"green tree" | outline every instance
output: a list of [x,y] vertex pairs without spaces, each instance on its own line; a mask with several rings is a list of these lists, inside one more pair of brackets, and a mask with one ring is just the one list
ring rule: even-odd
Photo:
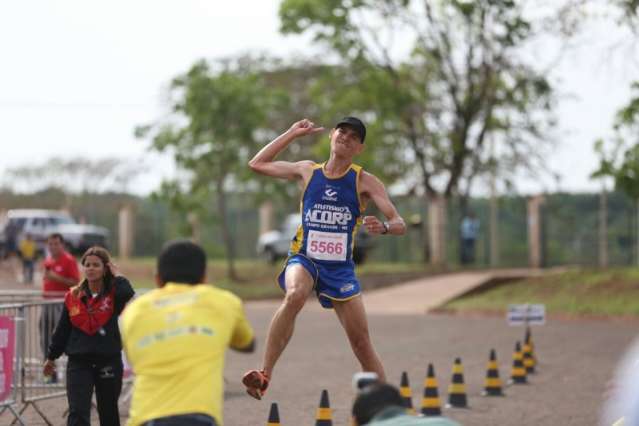
[[79,198],[79,194],[102,193],[112,191],[127,192],[130,184],[138,176],[146,171],[146,167],[144,163],[138,160],[109,157],[108,158],[94,159],[79,156],[71,158],[54,157],[41,162],[25,164],[7,169],[4,173],[4,182],[7,187],[15,191],[33,193],[40,191],[58,189],[63,195],[60,200],[62,204],[56,207],[71,210],[75,202]]
[[[329,47],[334,56],[329,59],[343,66],[333,68],[335,77],[322,87],[324,102],[334,102],[340,107],[346,105],[371,123],[373,137],[367,139],[374,148],[372,158],[365,158],[386,176],[423,190],[425,201],[438,196],[460,196],[462,210],[466,209],[466,201],[477,178],[493,172],[510,184],[522,169],[532,173],[547,169],[544,159],[547,148],[552,142],[550,133],[554,124],[552,88],[543,71],[535,68],[522,52],[537,34],[537,28],[526,18],[521,3],[508,0],[459,1],[363,0],[283,0],[280,7],[281,32],[311,34],[318,44]],[[490,141],[498,146],[494,153],[489,149]]]
[[595,150],[600,158],[599,168],[593,173],[592,177],[603,177],[608,176],[613,178],[617,189],[622,191],[635,200],[639,201],[639,82],[635,82],[632,86],[634,93],[629,103],[618,111],[614,126],[615,136],[608,145],[601,139],[595,143]]
[[[525,18],[521,7],[514,1],[500,0],[469,2],[455,1],[421,2],[406,0],[329,0],[320,2],[312,0],[284,0],[280,7],[281,28],[284,33],[311,33],[316,41],[330,47],[350,73],[339,81],[347,82],[352,90],[365,92],[358,100],[361,113],[371,118],[381,137],[388,141],[379,145],[388,148],[381,161],[391,158],[404,164],[399,165],[408,179],[417,172],[427,196],[467,193],[475,176],[485,173],[495,163],[487,151],[487,139],[492,138],[501,142],[499,164],[502,175],[512,176],[522,167],[541,166],[540,143],[547,142],[547,132],[552,124],[552,89],[545,76],[521,58],[521,49],[534,35],[532,23]],[[402,57],[394,53],[401,44],[410,47]]]
[[633,93],[629,103],[618,111],[614,124],[615,135],[611,141],[607,144],[601,139],[595,143],[595,150],[600,158],[599,168],[591,176],[595,178],[610,177],[614,180],[616,189],[623,192],[635,201],[637,212],[637,260],[639,264],[639,81],[632,85]]
[[172,153],[178,169],[178,178],[163,184],[160,193],[172,201],[172,206],[186,213],[203,212],[202,204],[213,194],[213,201],[217,210],[218,227],[223,239],[226,253],[228,277],[234,280],[238,279],[234,264],[235,256],[234,239],[229,225],[226,193],[251,179],[246,164],[250,157],[257,149],[261,131],[267,123],[268,112],[277,102],[276,95],[265,86],[258,59],[240,58],[209,63],[203,60],[197,62],[185,73],[173,79],[169,89],[169,103],[171,114],[154,124],[136,128],[136,136],[143,138],[151,137],[151,148],[161,152],[168,151]]

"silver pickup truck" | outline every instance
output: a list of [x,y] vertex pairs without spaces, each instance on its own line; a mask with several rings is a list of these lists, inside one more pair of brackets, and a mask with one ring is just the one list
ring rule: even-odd
[[108,247],[109,232],[106,228],[98,226],[78,223],[65,211],[37,209],[13,209],[6,212],[5,216],[0,218],[0,253],[4,256],[18,247],[21,240],[28,234],[35,240],[40,254],[45,253],[46,239],[51,233],[59,233],[63,236],[68,250],[75,254],[81,254],[90,247],[95,245]]

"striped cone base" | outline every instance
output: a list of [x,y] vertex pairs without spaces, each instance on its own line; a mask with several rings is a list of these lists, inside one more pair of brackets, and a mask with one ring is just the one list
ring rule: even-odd
[[487,367],[484,390],[481,395],[488,396],[504,396],[502,389],[502,382],[499,376],[498,366],[496,358],[496,354],[493,348],[490,353],[489,359]]
[[278,407],[277,403],[272,403],[270,409],[269,415],[267,423],[267,426],[280,426],[280,421]]
[[453,366],[451,383],[448,389],[448,402],[446,406],[460,408],[468,408],[466,391],[463,374],[463,366],[460,358],[456,358]]
[[517,341],[513,355],[513,365],[511,371],[511,383],[518,384],[523,384],[527,383],[526,370],[523,363],[523,355],[521,349],[520,343],[521,342]]
[[319,406],[316,412],[316,419],[315,426],[332,426],[332,412],[330,407],[328,394],[327,390],[322,390],[320,402]]
[[532,348],[530,344],[524,342],[523,351],[522,349],[523,355],[523,364],[527,374],[535,373],[535,364],[532,352]]
[[415,415],[416,413],[412,401],[412,394],[408,379],[407,373],[404,371],[401,376],[400,389],[400,393],[402,400],[403,407],[405,407],[408,414]]
[[433,364],[429,364],[428,367],[427,375],[424,381],[424,389],[421,407],[421,413],[425,416],[441,416],[441,405],[438,393],[438,384],[435,376]]
[[[534,373],[537,362],[537,358],[536,358],[534,349],[534,345],[531,334],[530,327],[527,327],[524,342],[526,344],[529,346],[530,357],[531,361],[529,361],[529,366],[525,365],[528,372],[528,368],[531,367],[530,373]],[[525,346],[524,347],[524,362],[526,361]]]

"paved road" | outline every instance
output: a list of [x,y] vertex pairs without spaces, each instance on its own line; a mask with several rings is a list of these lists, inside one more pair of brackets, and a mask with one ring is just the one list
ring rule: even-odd
[[[419,404],[427,363],[434,363],[439,384],[440,397],[445,400],[454,358],[462,357],[471,410],[445,410],[445,414],[466,425],[594,425],[599,414],[603,393],[617,361],[637,332],[637,322],[574,320],[550,320],[546,325],[532,329],[540,363],[539,373],[530,379],[532,384],[507,388],[505,398],[480,398],[488,355],[491,348],[496,348],[502,377],[508,377],[515,340],[523,338],[523,329],[507,326],[504,318],[423,314],[436,297],[434,288],[439,290],[442,298],[449,292],[464,291],[478,275],[457,274],[449,277],[442,276],[404,286],[378,290],[365,295],[364,301],[369,311],[369,321],[373,339],[385,365],[389,381],[398,383],[402,371],[408,371],[415,404]],[[346,338],[334,314],[320,308],[315,300],[309,300],[296,325],[296,333],[277,367],[271,388],[264,401],[255,401],[245,395],[240,383],[242,372],[260,365],[266,329],[278,301],[251,302],[247,304],[247,314],[256,328],[259,345],[257,353],[248,355],[229,352],[226,369],[225,425],[230,426],[265,425],[271,401],[279,402],[282,425],[312,425],[322,388],[329,391],[335,425],[348,425],[350,406],[352,402],[351,377],[359,368],[351,352]],[[60,416],[67,406],[63,398],[44,403],[43,408],[60,424],[64,424]],[[31,409],[27,417],[29,424],[42,424]],[[5,424],[8,418],[5,414],[0,417],[0,424]],[[395,310],[400,304],[405,309]]]
[[366,294],[366,308],[368,313],[393,314],[422,314],[440,306],[457,297],[479,287],[484,284],[494,280],[500,280],[522,278],[542,275],[544,271],[537,269],[503,269],[501,270],[493,270],[457,273],[421,278],[400,285],[372,291]]
[[[418,404],[422,393],[422,385],[428,362],[434,363],[441,395],[444,400],[451,375],[454,357],[462,357],[471,410],[446,410],[445,414],[466,425],[594,425],[598,417],[604,391],[618,358],[637,332],[637,323],[620,322],[551,320],[544,326],[533,328],[533,334],[540,363],[539,373],[529,379],[532,384],[507,388],[505,398],[480,397],[490,348],[496,348],[502,378],[509,376],[515,340],[523,338],[523,328],[507,326],[504,318],[470,317],[424,314],[373,314],[369,316],[373,339],[385,365],[389,381],[398,384],[402,371],[407,371],[410,378],[414,404]],[[336,425],[347,425],[350,406],[352,401],[351,378],[358,368],[335,316],[330,311],[322,312],[314,308],[303,311],[296,326],[296,333],[277,367],[271,388],[265,401],[254,401],[244,395],[238,379],[245,370],[259,366],[263,347],[254,355],[229,354],[226,376],[228,380],[225,415],[228,425],[257,425],[265,423],[270,402],[279,402],[282,425],[311,425],[313,421],[321,390],[328,389]],[[258,330],[258,340],[263,343],[266,327],[275,306],[262,303],[249,305],[248,314]]]

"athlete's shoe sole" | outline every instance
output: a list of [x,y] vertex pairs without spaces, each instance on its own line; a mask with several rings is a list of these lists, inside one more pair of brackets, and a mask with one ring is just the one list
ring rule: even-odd
[[246,390],[249,395],[258,400],[261,400],[268,386],[269,382],[269,377],[262,371],[254,370],[250,370],[244,375],[242,379],[242,383],[246,386]]

